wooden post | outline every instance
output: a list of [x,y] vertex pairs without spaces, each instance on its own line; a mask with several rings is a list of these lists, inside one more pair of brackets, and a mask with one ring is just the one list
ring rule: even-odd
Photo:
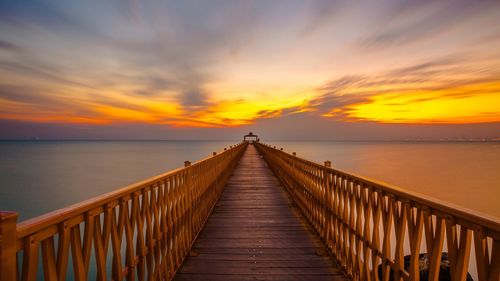
[[213,152],[213,154],[211,155],[216,156],[217,154],[217,152]]
[[325,161],[324,164],[325,167],[330,168],[331,168],[331,161]]
[[15,212],[0,211],[0,280],[5,281],[16,281],[16,266],[17,262],[16,249],[17,231],[16,226],[18,215],[19,214]]
[[191,166],[191,162],[189,161],[184,161],[184,167],[188,167]]

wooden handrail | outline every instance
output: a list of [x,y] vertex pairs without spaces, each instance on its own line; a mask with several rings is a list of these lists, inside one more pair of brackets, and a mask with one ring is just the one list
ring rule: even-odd
[[[43,275],[45,280],[66,280],[69,268],[68,263],[72,262],[73,280],[120,280],[124,278],[128,280],[170,280],[181,264],[219,197],[228,178],[242,155],[248,144],[240,143],[210,157],[186,166],[56,211],[16,224],[17,214],[9,212],[0,212],[0,280],[5,281],[23,280],[27,281],[36,280]],[[96,276],[89,276],[89,270],[94,267]]]
[[[420,255],[426,253],[428,257],[428,280],[438,281],[439,277],[443,248],[447,248],[452,280],[463,281],[467,278],[470,260],[475,263],[478,281],[500,281],[500,219],[463,208],[388,184],[337,170],[330,167],[329,163],[322,165],[300,158],[262,143],[255,144],[272,170],[289,192],[301,211],[315,229],[332,255],[342,267],[348,277],[352,280],[420,280],[419,261]],[[405,259],[405,251],[410,255],[409,263]]]

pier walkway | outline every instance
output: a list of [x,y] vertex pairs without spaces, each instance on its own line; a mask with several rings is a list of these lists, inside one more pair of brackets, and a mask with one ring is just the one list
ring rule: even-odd
[[347,280],[327,253],[311,227],[296,208],[286,192],[257,151],[254,145],[249,145],[224,190],[219,200],[194,244],[190,254],[185,260],[176,274],[174,280],[306,280]]
[[20,223],[16,212],[0,211],[0,281],[70,280],[126,281],[189,280],[233,280],[240,281],[254,280],[415,281],[421,280],[438,281],[500,281],[500,219],[466,209],[385,183],[337,170],[328,160],[321,164],[298,157],[296,153],[263,143],[251,132],[240,142],[197,162],[186,161],[182,167]]

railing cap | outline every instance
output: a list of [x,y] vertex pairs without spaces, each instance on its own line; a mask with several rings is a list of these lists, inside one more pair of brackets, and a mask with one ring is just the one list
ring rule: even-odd
[[13,220],[14,218],[16,221],[19,215],[17,212],[11,211],[0,211],[0,222],[11,220]]

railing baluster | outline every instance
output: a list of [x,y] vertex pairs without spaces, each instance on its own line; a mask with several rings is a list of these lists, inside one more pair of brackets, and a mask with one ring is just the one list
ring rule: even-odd
[[80,226],[79,224],[72,227],[70,233],[71,238],[70,239],[71,251],[73,266],[74,280],[79,281],[83,281],[87,279],[86,276],[84,266],[85,268],[84,262],[81,245],[81,239]]
[[478,225],[474,231],[474,242],[476,255],[476,259],[477,269],[479,281],[487,281],[489,261],[488,247],[487,238],[484,234],[484,229]]
[[488,275],[488,281],[491,281],[500,280],[500,240],[494,240],[493,242],[492,249],[491,264]]
[[39,246],[38,242],[34,236],[32,235],[25,238],[25,245],[23,257],[23,264],[22,281],[32,281],[36,280],[36,276],[38,267],[38,252]]
[[85,214],[84,233],[83,248],[83,252],[84,270],[87,277],[88,277],[91,255],[92,245],[92,241],[94,229],[94,212],[90,211],[86,213]]
[[44,276],[44,280],[57,280],[57,273],[55,253],[54,246],[54,236],[53,238],[52,236],[48,238],[43,240],[41,246],[42,244],[42,259]]
[[420,280],[420,275],[418,262],[419,262],[420,247],[421,247],[423,228],[423,219],[421,210],[415,210],[408,204],[406,204],[408,219],[408,232],[409,236],[411,257],[410,262],[410,268],[409,272],[410,276],[410,280],[415,281]]
[[[116,208],[114,205],[110,210],[110,234],[112,254],[112,276],[113,280],[121,280],[122,271],[121,250],[121,241],[119,231],[119,226],[120,222],[117,225],[116,218]],[[119,213],[119,221],[123,216]]]
[[[94,248],[96,263],[96,280],[101,281],[107,281],[106,268],[106,255],[103,240],[103,235],[101,229],[101,223],[100,216],[94,216],[94,236],[93,234],[94,241]],[[106,250],[107,253],[107,247]]]
[[59,223],[58,252],[57,257],[57,261],[58,281],[65,281],[66,279],[68,260],[69,253],[70,231],[67,221]]

